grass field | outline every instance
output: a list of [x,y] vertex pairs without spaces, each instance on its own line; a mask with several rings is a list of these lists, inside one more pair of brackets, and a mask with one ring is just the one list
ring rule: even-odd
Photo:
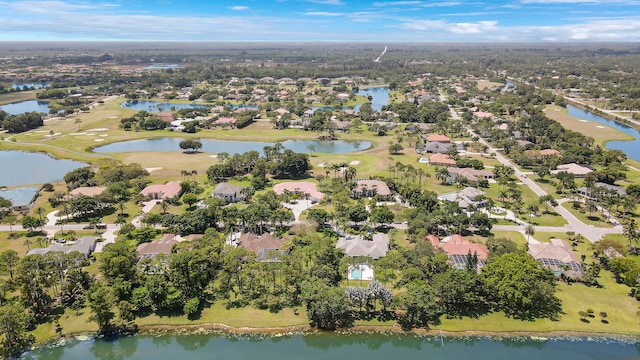
[[36,96],[37,90],[32,90],[30,91],[25,91],[17,92],[2,94],[0,96],[0,106],[2,105],[29,100],[35,100]]
[[[588,211],[582,212],[573,208],[571,202],[566,202],[560,205],[568,210],[580,220],[586,224],[591,225],[598,227],[606,227],[611,228],[615,226],[606,220],[606,219],[600,212],[596,211],[592,212],[590,216]],[[586,206],[582,203],[583,208]]]

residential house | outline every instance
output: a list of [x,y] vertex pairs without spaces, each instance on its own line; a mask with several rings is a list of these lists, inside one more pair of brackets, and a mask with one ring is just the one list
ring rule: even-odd
[[460,234],[454,234],[441,240],[437,236],[431,235],[426,237],[430,241],[434,248],[440,248],[448,255],[450,264],[459,269],[466,269],[468,265],[468,261],[469,255],[478,257],[477,269],[481,269],[485,264],[485,262],[488,257],[488,250],[485,245],[471,242],[464,239]]
[[235,125],[236,121],[236,118],[234,117],[220,117],[214,121],[213,120],[213,124],[217,126],[228,125]]
[[425,144],[416,148],[419,149],[421,150],[416,152],[420,153],[443,153],[441,154],[448,153],[448,152],[452,146],[455,146],[451,143],[443,143],[434,141],[432,142],[428,142]]
[[489,180],[494,178],[493,172],[485,170],[479,170],[471,168],[465,168],[452,167],[448,168],[449,176],[445,179],[445,183],[452,184],[458,182],[458,178],[463,178],[469,181],[475,182],[483,180]]
[[566,172],[572,174],[576,177],[581,178],[594,171],[589,167],[573,163],[566,164],[558,165],[555,170],[551,170],[551,174],[556,175],[561,172]]
[[286,192],[302,194],[307,194],[310,200],[315,201],[321,200],[324,196],[324,194],[318,191],[316,184],[312,182],[301,181],[299,182],[284,182],[274,185],[273,189],[276,194],[281,195]]
[[449,143],[451,143],[451,139],[448,137],[444,135],[438,134],[431,134],[427,136],[426,140],[429,142]]
[[561,153],[557,150],[553,149],[544,149],[542,150],[529,150],[525,151],[525,154],[535,159],[543,159],[548,158],[553,156],[557,157],[561,157]]
[[164,184],[158,184],[150,185],[144,188],[140,193],[143,197],[148,197],[155,200],[171,199],[177,197],[180,193],[181,189],[180,182],[175,181]]
[[605,183],[599,182],[595,182],[593,190],[590,189],[584,186],[579,188],[576,190],[578,194],[583,196],[583,197],[591,199],[596,198],[592,192],[605,192],[614,193],[621,197],[627,196],[626,190],[622,187]]
[[310,109],[306,110],[305,110],[303,114],[303,117],[308,118],[314,117],[313,116],[315,112],[313,111],[315,110]]
[[463,209],[467,209],[472,206],[477,209],[486,206],[488,202],[487,198],[485,197],[486,193],[476,188],[471,187],[467,187],[460,191],[447,193],[439,195],[438,198],[439,200],[444,201],[456,202]]
[[336,244],[336,248],[343,249],[346,255],[351,257],[366,256],[375,260],[386,256],[389,249],[389,238],[387,234],[381,233],[374,233],[371,240],[366,239],[360,235],[347,235],[343,237],[340,237]]
[[20,188],[16,188],[9,190],[0,190],[0,197],[10,201],[12,203],[12,207],[13,211],[27,211],[33,207],[33,204],[39,194],[39,187],[22,187]]
[[388,186],[384,181],[378,180],[357,180],[355,188],[351,191],[351,195],[353,198],[372,197],[377,196],[384,199],[388,198],[391,194],[390,190]]
[[243,191],[244,189],[243,187],[235,186],[228,183],[219,183],[214,190],[212,195],[213,197],[225,199],[229,203],[233,203],[245,200],[246,196]]
[[428,158],[428,164],[430,165],[451,167],[456,165],[456,161],[447,154],[443,154],[437,153]]
[[169,255],[174,245],[179,244],[175,234],[165,234],[161,239],[141,244],[135,249],[139,259],[150,258],[154,258],[161,254]]
[[290,240],[286,237],[278,238],[274,237],[271,233],[267,233],[260,235],[252,233],[246,233],[241,235],[238,241],[238,246],[242,247],[255,253],[259,261],[278,261],[280,255],[282,251],[283,244]]
[[84,236],[74,242],[70,244],[62,244],[54,243],[45,248],[34,248],[28,251],[26,255],[32,255],[36,254],[43,255],[50,252],[62,252],[66,254],[69,254],[73,252],[78,252],[82,255],[84,259],[87,259],[91,253],[95,250],[95,246],[97,238],[93,236]]
[[565,276],[578,279],[584,277],[584,270],[576,255],[566,240],[552,238],[549,242],[529,243],[527,245],[529,254],[536,260],[542,263],[542,265],[552,270],[558,276],[564,274]]

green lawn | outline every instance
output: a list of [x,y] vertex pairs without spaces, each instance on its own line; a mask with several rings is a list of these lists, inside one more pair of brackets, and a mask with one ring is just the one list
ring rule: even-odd
[[573,209],[571,202],[566,202],[560,205],[567,209],[580,220],[586,224],[591,225],[598,227],[606,227],[611,228],[615,226],[607,221],[606,217],[603,216],[600,212],[596,211],[592,212],[589,216],[589,212],[585,210],[586,206],[583,204],[581,204],[583,211]]

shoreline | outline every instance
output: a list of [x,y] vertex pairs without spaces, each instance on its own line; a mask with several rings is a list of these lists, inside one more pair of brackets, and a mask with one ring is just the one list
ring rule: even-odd
[[[515,339],[521,339],[537,341],[549,341],[567,339],[575,339],[579,341],[601,340],[640,343],[640,335],[599,332],[561,331],[538,332],[534,331],[514,331],[510,332],[474,330],[450,331],[435,329],[414,329],[407,331],[403,330],[397,325],[388,326],[358,325],[351,328],[331,331],[319,330],[308,325],[296,325],[280,327],[267,327],[263,328],[249,327],[236,327],[220,323],[208,323],[206,324],[165,325],[149,325],[141,326],[133,334],[118,334],[115,338],[134,336],[178,336],[205,335],[237,337],[243,336],[271,338],[318,335],[352,336],[374,334],[385,336],[409,336],[414,337],[459,339],[470,338],[488,338],[492,340]],[[51,338],[33,345],[26,351],[30,351],[51,346],[64,346],[70,341],[85,341],[98,339],[102,337],[91,332],[79,332]]]

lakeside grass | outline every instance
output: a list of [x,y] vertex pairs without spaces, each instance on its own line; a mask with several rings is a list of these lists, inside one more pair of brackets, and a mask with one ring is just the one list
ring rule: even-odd
[[40,90],[32,90],[28,91],[13,92],[0,95],[0,106],[23,101],[30,100],[36,100],[36,93]]

